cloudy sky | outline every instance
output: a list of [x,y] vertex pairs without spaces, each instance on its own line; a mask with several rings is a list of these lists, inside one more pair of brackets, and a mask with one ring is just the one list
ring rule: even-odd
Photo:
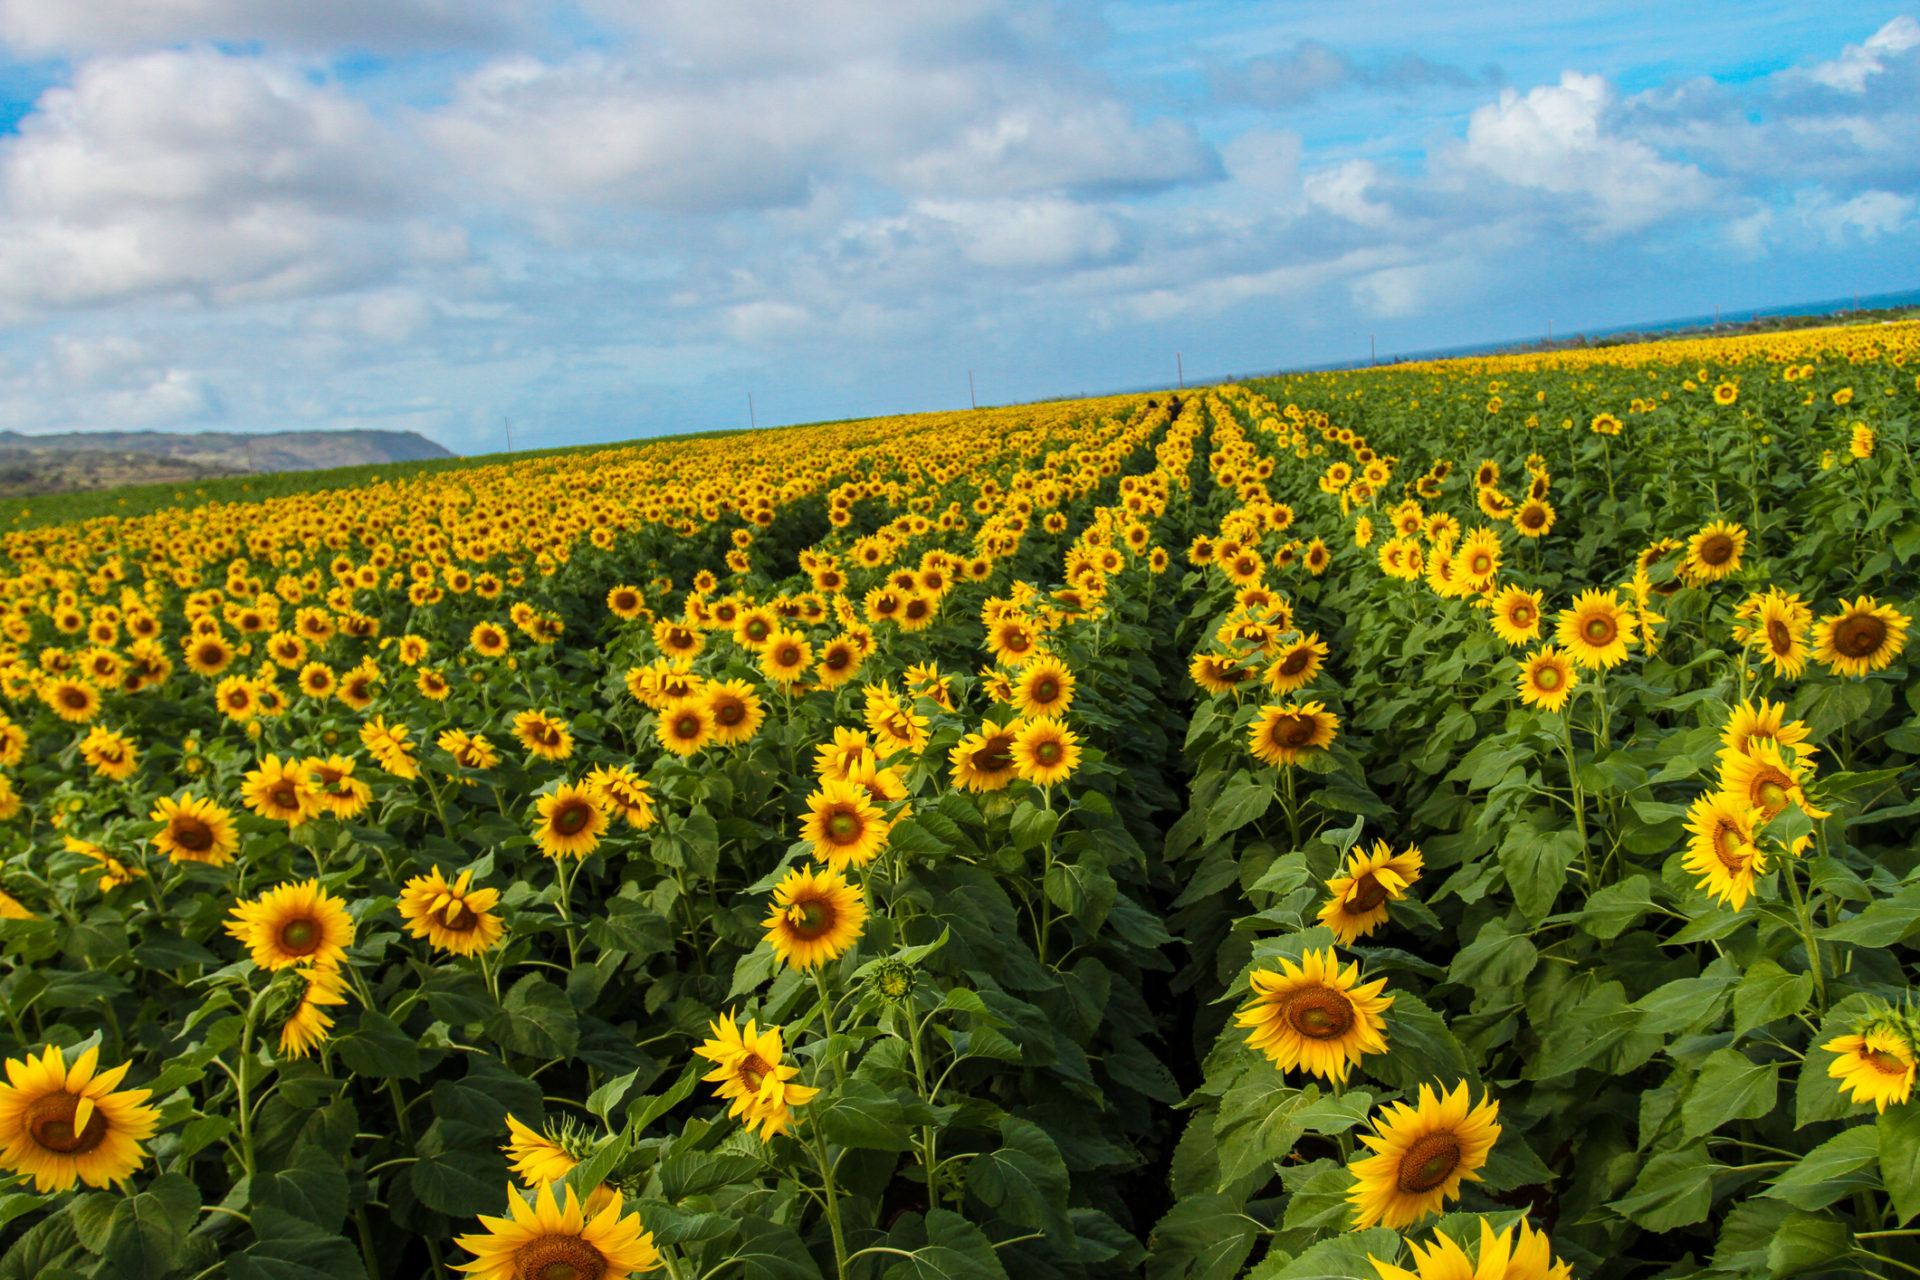
[[1920,5],[1643,0],[1255,3],[1244,0],[573,0],[0,0],[0,429],[377,427],[418,430],[461,453],[498,450],[510,416],[517,445],[542,446],[745,425],[749,391],[762,424],[966,405],[970,368],[983,404],[1125,388],[1196,376],[1276,368],[1411,350],[1920,286]]

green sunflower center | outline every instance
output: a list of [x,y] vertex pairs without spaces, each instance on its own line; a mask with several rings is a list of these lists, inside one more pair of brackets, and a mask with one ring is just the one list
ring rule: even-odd
[[309,917],[301,917],[290,921],[281,928],[278,939],[282,949],[292,954],[305,955],[317,950],[321,939],[321,931],[317,922]]
[[1612,619],[1604,615],[1594,615],[1585,620],[1581,629],[1583,637],[1593,646],[1604,646],[1612,643],[1617,633],[1617,628]]
[[564,835],[572,835],[578,832],[589,822],[589,810],[586,804],[575,801],[564,806],[555,813],[553,826]]
[[1064,753],[1062,745],[1058,741],[1048,740],[1040,743],[1034,748],[1033,754],[1036,761],[1044,766],[1050,767],[1056,765],[1061,759]]
[[1457,1140],[1450,1131],[1426,1135],[1414,1143],[1401,1157],[1397,1178],[1399,1189],[1407,1194],[1421,1194],[1441,1185],[1460,1164],[1461,1152]]
[[864,825],[857,814],[844,810],[833,812],[825,824],[827,835],[836,843],[844,844],[854,842],[861,834]]

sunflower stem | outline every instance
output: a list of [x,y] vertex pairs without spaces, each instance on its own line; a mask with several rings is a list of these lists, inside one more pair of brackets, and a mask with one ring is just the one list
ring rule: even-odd
[[833,1175],[832,1163],[828,1157],[824,1136],[818,1123],[810,1124],[815,1156],[823,1181],[825,1212],[830,1228],[836,1263],[836,1278],[846,1280],[847,1254],[840,1214],[838,1190]]
[[[826,986],[823,964],[812,969],[813,978],[820,1000],[820,1008],[823,1031],[829,1045],[835,1036],[832,1014],[833,1003]],[[836,1053],[831,1060],[837,1081],[844,1083],[846,1077],[841,1054]]]
[[1783,877],[1788,884],[1804,945],[1807,951],[1811,975],[1814,980],[1814,996],[1818,1011],[1825,1012],[1827,1004],[1821,952],[1814,930],[1807,900],[1800,889],[1795,868],[1798,859],[1788,852],[1789,861],[1783,869]]

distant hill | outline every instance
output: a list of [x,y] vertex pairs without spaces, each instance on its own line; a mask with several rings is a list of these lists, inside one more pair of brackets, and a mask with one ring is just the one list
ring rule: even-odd
[[185,483],[220,477],[450,458],[456,455],[417,433],[369,430],[244,433],[83,432],[37,435],[0,430],[0,496],[26,496],[156,483]]

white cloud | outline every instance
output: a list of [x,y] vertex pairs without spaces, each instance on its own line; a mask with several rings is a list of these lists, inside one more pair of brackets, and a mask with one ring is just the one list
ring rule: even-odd
[[399,149],[363,106],[339,92],[269,63],[198,50],[90,60],[79,67],[70,86],[49,90],[0,151],[0,300],[18,307],[98,306],[139,297],[172,296],[234,301],[332,289],[397,265],[408,246],[388,235],[389,226],[405,224],[412,199]]
[[1163,118],[1136,126],[1126,106],[1111,100],[1074,103],[1049,94],[999,110],[991,118],[968,125],[952,142],[904,160],[896,169],[909,187],[920,191],[973,195],[1030,193],[1042,191],[1147,189],[1213,179],[1222,172],[1217,158],[1187,123]]
[[1869,79],[1886,71],[1886,58],[1899,55],[1920,46],[1920,24],[1910,15],[1899,15],[1889,21],[1860,45],[1847,45],[1837,59],[1821,63],[1809,69],[1806,74],[1813,81],[1850,94],[1864,93]]
[[1055,196],[978,202],[956,201],[921,201],[915,211],[952,227],[967,260],[980,265],[1003,270],[1056,270],[1106,259],[1122,248],[1126,236],[1113,216],[1097,208]]
[[1370,160],[1354,159],[1307,175],[1304,181],[1304,192],[1309,203],[1359,226],[1377,230],[1386,229],[1393,221],[1392,209],[1367,198],[1367,191],[1379,178],[1379,170]]
[[122,52],[203,41],[250,42],[304,49],[358,48],[386,51],[467,45],[503,36],[510,27],[508,5],[481,0],[0,0],[0,42],[19,53],[35,56]]
[[1668,160],[1645,141],[1611,132],[1606,118],[1613,101],[1612,89],[1604,77],[1567,71],[1557,86],[1539,86],[1522,95],[1511,89],[1503,91],[1498,102],[1477,108],[1470,117],[1464,152],[1465,163],[1515,186],[1573,198],[1578,218],[1599,234],[1617,234],[1640,229],[1680,212],[1706,206],[1714,197],[1713,183],[1696,167]]

